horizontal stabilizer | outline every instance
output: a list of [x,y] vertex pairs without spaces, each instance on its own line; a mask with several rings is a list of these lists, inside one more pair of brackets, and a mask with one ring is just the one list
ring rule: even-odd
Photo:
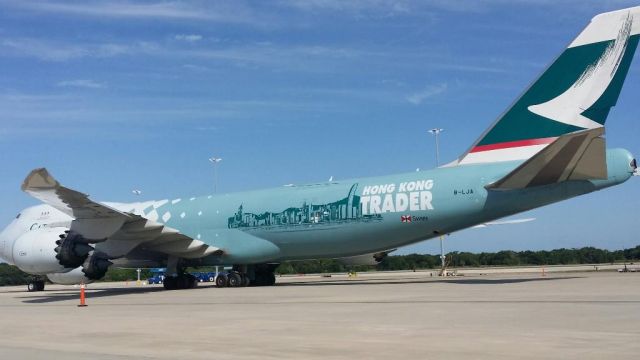
[[604,126],[594,129],[579,131],[561,136],[548,146],[539,152],[500,180],[486,186],[487,189],[500,190],[520,189],[557,183],[569,180],[607,179],[607,172],[605,146],[605,140],[601,137],[604,133]]

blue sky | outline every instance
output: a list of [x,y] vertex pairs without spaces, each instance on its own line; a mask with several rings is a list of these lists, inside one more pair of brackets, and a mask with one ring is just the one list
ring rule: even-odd
[[[19,191],[20,182],[32,168],[45,166],[66,185],[82,191],[99,200],[133,201],[132,189],[142,189],[144,198],[154,199],[211,193],[213,174],[207,158],[214,155],[224,158],[219,168],[219,190],[238,191],[300,183],[396,173],[434,167],[434,143],[426,129],[442,126],[441,159],[449,161],[460,155],[575,36],[596,13],[634,5],[632,1],[473,0],[467,1],[318,0],[150,2],[112,1],[0,1],[0,200],[0,227],[10,221],[20,209],[37,202]],[[518,216],[538,218],[535,222],[462,231],[447,238],[448,250],[484,251],[593,246],[614,249],[638,245],[639,183],[635,178],[621,186]],[[623,147],[640,154],[636,101],[640,88],[640,63],[635,59],[620,98],[607,123],[608,147]],[[404,251],[438,252],[437,241],[415,245]]]

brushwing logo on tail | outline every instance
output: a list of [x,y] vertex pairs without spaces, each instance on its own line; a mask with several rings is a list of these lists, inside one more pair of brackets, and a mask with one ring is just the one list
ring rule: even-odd
[[626,50],[631,33],[633,18],[629,13],[615,40],[605,50],[598,60],[586,68],[582,74],[570,88],[558,96],[544,103],[529,106],[528,110],[536,114],[555,121],[587,129],[599,128],[603,125],[586,117],[581,114],[590,108],[604,93],[615,76]]

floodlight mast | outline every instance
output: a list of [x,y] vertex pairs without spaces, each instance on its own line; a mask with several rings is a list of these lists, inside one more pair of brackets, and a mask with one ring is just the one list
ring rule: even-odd
[[[435,136],[436,158],[436,167],[439,167],[439,134],[445,129],[439,128],[434,128],[427,131]],[[446,275],[445,264],[446,257],[445,256],[443,244],[443,236],[444,235],[440,234],[440,247],[441,271],[441,275]]]
[[214,194],[218,193],[217,192],[217,181],[218,183],[217,176],[217,166],[222,160],[222,158],[213,156],[215,157],[211,157],[207,160],[212,163],[214,171]]
[[434,128],[427,131],[429,132],[435,136],[436,158],[436,167],[440,166],[439,165],[439,134],[445,129],[439,128]]

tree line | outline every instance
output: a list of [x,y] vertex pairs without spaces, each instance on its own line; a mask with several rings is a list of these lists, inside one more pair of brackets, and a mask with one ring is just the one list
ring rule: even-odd
[[[612,251],[588,247],[577,249],[562,249],[534,251],[501,251],[493,253],[485,252],[480,253],[460,252],[452,252],[447,254],[447,260],[448,266],[455,267],[510,266],[543,265],[601,264],[606,263],[640,261],[640,245],[633,248]],[[440,267],[440,255],[418,254],[387,256],[382,262],[375,267],[363,265],[351,266],[345,265],[337,260],[328,259],[286,262],[282,264],[275,271],[280,274],[334,273],[352,271],[389,270],[403,270],[434,269]],[[0,286],[11,285],[22,285],[28,283],[31,276],[21,271],[17,267],[0,262]],[[109,269],[103,281],[133,281],[138,277],[135,269],[114,269]],[[145,279],[150,276],[150,270],[143,270],[140,278]],[[202,268],[195,271],[207,271]]]
[[[640,261],[640,245],[629,249],[612,251],[588,247],[577,249],[562,249],[534,251],[501,251],[493,253],[484,252],[480,253],[460,252],[451,252],[447,254],[447,265],[453,267],[511,266],[542,265],[599,264],[603,263],[626,262]],[[366,271],[372,268],[368,266],[347,266],[336,260],[308,260],[310,261],[287,262],[280,265],[276,271],[281,274],[327,273],[351,271]],[[419,254],[410,254],[406,255],[390,255],[374,268],[378,270],[400,270],[431,269],[440,268],[441,261],[439,255]]]

